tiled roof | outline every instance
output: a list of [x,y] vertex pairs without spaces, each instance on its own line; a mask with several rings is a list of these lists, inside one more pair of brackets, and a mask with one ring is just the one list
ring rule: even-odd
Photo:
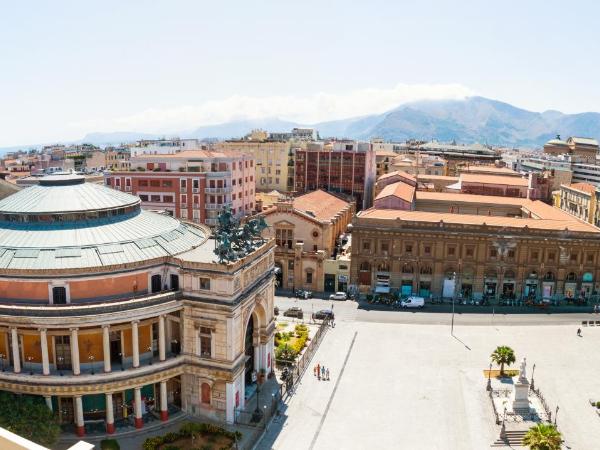
[[528,179],[511,176],[493,175],[482,174],[468,173],[461,173],[460,178],[461,182],[485,184],[507,185],[512,186],[519,186],[528,187]]
[[490,165],[472,165],[459,169],[463,173],[487,173],[492,174],[507,175],[518,176],[519,173],[509,168],[505,167],[498,167]]
[[394,171],[387,174],[381,175],[378,179],[377,181],[382,180],[393,177],[394,176],[399,176],[407,179],[416,183],[416,178],[412,175],[404,171]]
[[318,220],[325,221],[331,220],[335,216],[349,207],[350,203],[345,201],[334,195],[322,190],[318,190],[296,197],[293,201],[293,205],[294,209],[307,213]]
[[593,138],[579,137],[572,137],[567,141],[572,142],[576,143],[574,144],[582,145],[595,146],[599,146],[599,144],[597,140]]
[[586,193],[591,194],[595,193],[596,189],[596,187],[588,183],[581,182],[579,183],[574,183],[569,185],[568,187],[572,189],[578,190]]
[[481,195],[457,193],[436,192],[426,191],[416,191],[416,201],[433,201],[459,203],[478,203],[494,205],[495,204],[522,206],[532,201],[524,198]]
[[415,193],[415,187],[410,185],[403,182],[398,182],[385,186],[384,189],[377,196],[375,200],[379,200],[386,197],[393,196],[400,198],[410,203],[413,201]]
[[357,216],[360,219],[375,219],[394,220],[399,219],[404,221],[438,223],[442,221],[449,224],[468,225],[486,225],[490,227],[505,227],[538,229],[538,230],[561,231],[566,229],[573,231],[595,233],[600,233],[600,229],[592,225],[575,219],[571,217],[565,217],[566,220],[555,220],[524,218],[517,218],[497,216],[475,215],[429,212],[399,210],[381,209],[371,208],[360,212]]
[[417,177],[418,180],[439,180],[454,181],[454,182],[458,181],[458,177],[450,176],[438,175],[418,174]]

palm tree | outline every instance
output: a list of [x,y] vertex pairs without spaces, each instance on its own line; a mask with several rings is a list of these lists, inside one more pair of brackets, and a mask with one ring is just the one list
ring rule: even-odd
[[525,435],[523,439],[522,444],[532,450],[560,450],[562,441],[561,433],[557,430],[555,426],[551,424],[539,423],[538,424],[530,428]]
[[500,375],[503,376],[504,374],[504,368],[505,364],[509,365],[515,362],[516,358],[513,349],[507,346],[498,346],[491,355],[492,361],[500,366]]

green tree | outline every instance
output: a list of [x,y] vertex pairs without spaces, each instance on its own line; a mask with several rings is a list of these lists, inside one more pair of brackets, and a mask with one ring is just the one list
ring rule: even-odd
[[504,374],[504,368],[505,364],[509,365],[515,362],[516,358],[513,349],[507,346],[498,346],[491,355],[491,358],[493,362],[500,366],[500,375],[503,376]]
[[529,429],[523,439],[522,444],[532,450],[560,450],[562,441],[561,433],[557,430],[555,426],[551,424],[539,423]]
[[0,391],[0,426],[12,432],[41,445],[47,447],[51,447],[56,441],[60,433],[60,427],[57,419],[40,396],[17,395],[8,392]]

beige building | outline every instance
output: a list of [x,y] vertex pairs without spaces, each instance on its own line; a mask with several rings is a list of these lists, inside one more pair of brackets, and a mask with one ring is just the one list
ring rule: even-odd
[[557,135],[557,137],[547,142],[544,146],[544,153],[556,156],[568,154],[579,158],[579,159],[584,161],[595,162],[600,149],[597,139],[582,137],[570,137],[565,141],[561,140],[560,135]]
[[595,186],[587,183],[576,183],[568,185],[562,185],[560,189],[559,208],[586,222],[600,226],[600,212],[598,203],[600,202],[600,194]]
[[375,150],[376,160],[376,178],[377,178],[390,172],[390,168],[392,163],[398,155],[397,153],[389,150]]
[[269,139],[267,133],[261,130],[255,130],[250,135],[243,139],[222,141],[214,144],[215,150],[230,150],[240,152],[253,157],[255,161],[255,169],[256,191],[269,191],[276,190],[280,192],[288,192],[293,184],[293,177],[291,178],[292,185],[289,184],[289,169],[293,169],[293,154],[290,141],[276,140]]
[[325,271],[324,262],[328,259],[336,259],[339,250],[338,239],[345,232],[354,212],[354,204],[321,190],[317,190],[289,201],[276,203],[273,207],[262,212],[269,227],[266,233],[268,237],[276,239],[275,265],[278,269],[280,286],[285,289],[304,289],[314,291],[325,291]]

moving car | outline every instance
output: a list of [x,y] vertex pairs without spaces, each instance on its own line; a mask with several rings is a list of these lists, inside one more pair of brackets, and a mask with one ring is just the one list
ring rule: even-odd
[[306,299],[312,298],[313,296],[311,291],[303,290],[298,290],[294,293],[297,298]]
[[344,292],[336,292],[335,294],[331,294],[329,298],[331,300],[347,300],[347,294]]
[[422,297],[415,296],[411,296],[401,301],[400,306],[403,308],[423,308],[425,303],[425,299]]
[[303,318],[303,310],[299,307],[292,307],[288,309],[283,313],[283,316],[291,317],[295,317],[301,319]]
[[314,320],[326,320],[324,319],[334,320],[334,314],[332,310],[321,310],[312,314],[313,321]]

